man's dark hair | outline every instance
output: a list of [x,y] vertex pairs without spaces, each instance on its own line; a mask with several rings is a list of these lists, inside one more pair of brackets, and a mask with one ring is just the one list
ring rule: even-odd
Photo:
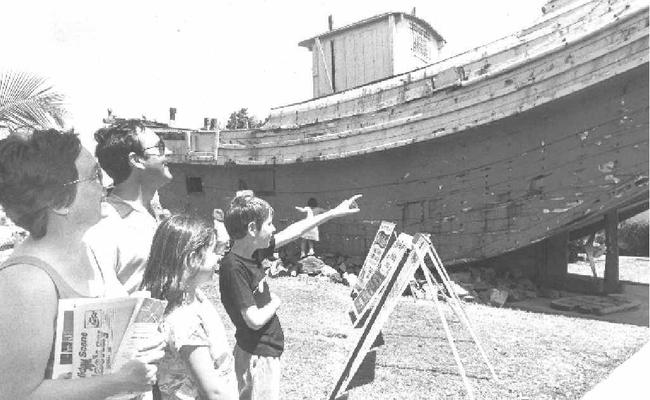
[[129,154],[132,152],[139,156],[144,156],[144,149],[138,138],[138,133],[145,127],[140,120],[130,119],[115,123],[105,128],[100,129],[93,135],[97,143],[95,154],[101,167],[112,179],[114,186],[123,182],[130,176],[131,171],[131,167],[129,163]]
[[14,134],[0,141],[0,203],[11,220],[17,225],[28,231],[34,239],[42,238],[47,232],[47,218],[49,209],[69,206],[75,200],[77,185],[65,185],[78,179],[78,173],[75,162],[81,151],[81,144],[79,138],[71,132],[64,133],[51,129],[42,131],[35,131],[29,135]]
[[249,222],[255,222],[258,230],[259,230],[266,219],[273,214],[273,208],[263,199],[250,195],[236,196],[232,201],[229,208],[225,214],[224,223],[230,237],[234,240],[245,238]]

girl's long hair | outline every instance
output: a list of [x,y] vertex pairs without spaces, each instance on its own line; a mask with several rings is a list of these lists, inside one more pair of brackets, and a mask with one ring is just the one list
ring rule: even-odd
[[201,219],[193,216],[183,215],[173,215],[162,222],[157,229],[153,238],[150,253],[141,288],[150,291],[152,297],[168,301],[166,312],[170,311],[182,303],[184,290],[189,280],[194,277],[204,261],[204,249],[215,241],[215,231]]

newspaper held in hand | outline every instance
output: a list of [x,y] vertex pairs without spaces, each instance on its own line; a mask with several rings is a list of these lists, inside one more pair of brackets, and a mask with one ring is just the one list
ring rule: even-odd
[[162,321],[162,317],[167,304],[166,301],[145,297],[140,299],[133,313],[132,318],[120,343],[113,365],[112,370],[117,371],[137,354],[139,348],[150,342],[151,338],[157,334],[159,325]]
[[155,334],[162,319],[167,302],[146,297],[141,292],[137,296],[112,298],[83,298],[61,299],[58,306],[52,379],[74,379],[106,374],[116,371],[135,355],[138,349],[144,344],[148,343]]

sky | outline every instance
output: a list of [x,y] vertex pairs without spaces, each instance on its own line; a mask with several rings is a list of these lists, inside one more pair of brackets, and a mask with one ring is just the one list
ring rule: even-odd
[[417,16],[429,22],[447,41],[443,55],[449,56],[514,33],[540,17],[544,0],[409,0],[340,0],[168,1],[114,0],[110,1],[22,0],[4,4],[0,26],[0,35],[3,39],[0,69],[27,71],[48,78],[49,83],[66,96],[67,128],[74,127],[86,142],[100,126],[110,107],[118,117],[141,117],[168,122],[170,106],[177,108],[176,126],[199,129],[204,117],[218,118],[223,126],[232,111],[245,107],[260,119],[265,118],[271,108],[308,99],[312,96],[310,52],[296,43],[326,31],[328,14],[333,16],[334,28],[389,11],[410,12],[415,6]]

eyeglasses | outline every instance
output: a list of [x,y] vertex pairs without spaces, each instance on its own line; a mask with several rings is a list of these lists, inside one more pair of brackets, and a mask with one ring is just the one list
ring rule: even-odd
[[96,181],[100,183],[102,182],[102,172],[100,168],[96,167],[92,175],[86,178],[82,178],[69,182],[63,184],[63,186],[66,186],[78,184],[83,182],[87,182]]
[[165,144],[163,140],[159,140],[157,144],[156,145],[145,148],[142,150],[147,150],[156,148],[158,150],[159,154],[160,155],[164,155],[166,150],[166,148]]

